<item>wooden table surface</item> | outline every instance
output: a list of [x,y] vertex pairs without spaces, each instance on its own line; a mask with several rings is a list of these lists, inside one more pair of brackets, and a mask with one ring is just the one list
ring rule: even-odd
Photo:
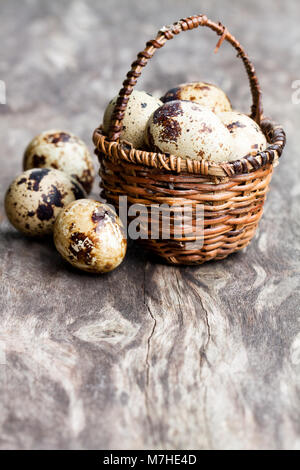
[[[84,1],[0,0],[0,38],[1,44],[0,79],[6,83],[7,105],[0,105],[1,172],[0,245],[1,306],[0,343],[0,449],[77,448],[120,449],[264,449],[300,449],[300,319],[299,315],[300,253],[300,196],[299,148],[300,105],[291,83],[300,78],[300,56],[299,1],[285,1],[283,15],[281,2],[273,0],[237,1],[201,1],[201,12],[198,1],[165,0],[148,2],[112,0],[105,2]],[[112,273],[98,277],[78,272],[64,263],[49,240],[39,242],[25,238],[11,227],[4,214],[3,197],[8,184],[21,171],[23,150],[33,136],[44,129],[59,128],[73,131],[85,140],[92,150],[91,134],[101,120],[106,103],[116,94],[136,54],[161,26],[194,13],[206,13],[211,19],[221,20],[245,47],[256,66],[263,90],[265,114],[284,124],[288,137],[288,145],[274,175],[259,232],[246,250],[225,260],[196,267],[172,267],[155,263],[132,244],[129,249],[124,263]],[[137,88],[158,94],[181,82],[201,79],[217,83],[227,91],[235,107],[245,112],[249,109],[250,99],[245,73],[230,46],[224,43],[218,54],[212,54],[217,39],[212,32],[201,29],[181,35],[161,50],[146,68]],[[98,179],[92,195],[98,197]]]

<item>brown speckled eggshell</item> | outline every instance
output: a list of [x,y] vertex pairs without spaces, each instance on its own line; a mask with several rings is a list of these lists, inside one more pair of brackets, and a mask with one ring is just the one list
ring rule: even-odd
[[54,223],[57,216],[62,209],[71,202],[79,198],[83,198],[87,195],[84,190],[78,182],[59,170],[41,169],[32,169],[24,172],[12,182],[7,191],[5,199],[5,206],[7,217],[15,228],[27,235],[32,236],[41,236],[46,235],[52,232]]
[[64,259],[76,268],[93,273],[103,273],[111,271],[117,267],[125,257],[127,245],[124,228],[122,222],[111,207],[107,205],[94,200],[82,199],[72,203],[62,211],[56,221],[54,228],[54,242],[57,249]]
[[175,100],[166,103],[153,113],[149,120],[146,131],[146,138],[150,147],[153,151],[171,154],[180,157],[184,159],[189,158],[197,160],[204,159],[214,161],[227,161],[230,156],[232,148],[232,138],[230,133],[220,120],[217,115],[205,107],[190,101],[184,101]]
[[33,139],[28,146],[24,154],[23,165],[24,170],[35,168],[51,168],[63,171],[67,174],[76,178],[88,193],[90,192],[93,184],[95,173],[92,158],[87,147],[84,142],[72,133],[59,130],[49,130],[40,134]]
[[209,108],[216,113],[222,112],[231,111],[232,107],[229,99],[222,89],[215,85],[210,83],[202,82],[191,82],[182,84],[177,87],[170,90],[160,99],[165,102],[176,100],[186,100],[195,102],[200,104]]
[[236,160],[248,155],[254,155],[261,151],[265,150],[267,146],[266,138],[257,123],[252,119],[246,115],[241,113],[232,111],[233,112],[228,112],[220,113],[219,116],[222,121],[229,131],[233,140],[233,149],[230,160]]
[[[135,149],[142,149],[144,146],[144,131],[148,120],[150,116],[162,103],[160,100],[143,91],[138,91],[134,90],[130,96],[123,121],[123,130],[121,134],[121,139],[130,142]],[[105,133],[108,133],[110,124],[116,101],[118,97],[116,97],[110,101],[105,111],[103,121],[103,129]]]

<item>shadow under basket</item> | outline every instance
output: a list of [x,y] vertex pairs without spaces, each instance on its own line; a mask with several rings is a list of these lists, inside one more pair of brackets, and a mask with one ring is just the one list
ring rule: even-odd
[[[100,164],[101,186],[103,190],[101,195],[118,209],[120,196],[126,196],[129,207],[135,204],[141,205],[141,210],[137,213],[138,205],[129,221],[138,216],[144,238],[137,239],[144,247],[172,264],[195,265],[214,259],[221,259],[247,246],[254,235],[263,211],[263,207],[274,167],[277,163],[285,144],[285,134],[281,127],[262,117],[261,94],[254,67],[238,41],[221,24],[210,21],[203,14],[184,19],[160,30],[154,40],[148,42],[133,64],[119,93],[108,135],[103,134],[101,126],[96,129],[93,138]],[[249,79],[253,102],[250,115],[260,126],[268,141],[267,149],[254,155],[248,155],[237,161],[217,163],[213,161],[184,159],[170,155],[134,149],[128,142],[120,140],[123,119],[130,94],[142,70],[155,51],[180,32],[195,28],[199,26],[207,26],[221,36],[217,48],[225,39],[236,49],[245,66]],[[162,234],[164,219],[167,215],[170,222],[170,235],[166,238]],[[169,213],[154,209],[164,204],[172,209]],[[184,213],[184,231],[182,225],[182,217]],[[188,208],[187,212],[183,212],[183,208]]]

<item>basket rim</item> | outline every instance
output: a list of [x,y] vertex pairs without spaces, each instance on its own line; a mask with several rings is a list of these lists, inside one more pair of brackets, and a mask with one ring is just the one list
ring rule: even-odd
[[266,149],[255,154],[256,155],[249,154],[238,160],[233,161],[215,162],[203,159],[195,160],[189,158],[185,159],[172,155],[144,150],[140,150],[133,148],[132,144],[124,140],[111,141],[103,131],[101,126],[94,131],[93,139],[96,154],[101,153],[106,158],[113,160],[121,160],[141,166],[144,166],[178,173],[182,172],[208,176],[223,177],[228,177],[244,173],[250,173],[264,167],[269,164],[273,164],[277,162],[281,155],[286,142],[286,136],[284,130],[280,125],[276,124],[268,118],[263,118],[261,122],[261,128],[266,137],[269,144]]

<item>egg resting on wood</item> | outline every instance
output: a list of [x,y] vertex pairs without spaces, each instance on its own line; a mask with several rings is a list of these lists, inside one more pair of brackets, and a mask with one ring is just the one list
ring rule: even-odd
[[107,205],[94,200],[82,199],[72,203],[62,211],[56,221],[54,228],[54,242],[57,249],[64,259],[76,268],[93,273],[103,273],[111,271],[117,267],[123,260],[126,254],[127,242],[123,225],[121,221],[112,208]]
[[[133,90],[130,96],[125,113],[123,124],[123,129],[121,135],[121,139],[127,141],[132,144],[133,148],[140,149],[144,148],[144,131],[148,120],[150,116],[162,103],[159,99],[143,91],[139,91]],[[117,96],[110,101],[105,111],[103,121],[103,131],[107,134],[108,132],[116,102],[118,97]]]
[[231,111],[232,107],[229,99],[223,90],[214,84],[203,82],[193,82],[182,84],[168,91],[161,99],[164,102],[179,100],[185,100],[192,101],[207,107],[216,113],[228,111]]
[[29,236],[42,236],[51,233],[53,229],[53,225],[58,214],[68,204],[76,199],[85,197],[86,193],[78,181],[58,170],[50,169],[32,169],[24,172],[15,179],[8,188],[5,198],[5,208],[7,216],[13,226],[18,230]]
[[229,159],[232,148],[232,138],[229,131],[215,114],[207,108],[191,101],[181,101],[177,100],[168,102],[156,110],[149,119],[145,137],[150,147],[154,151],[161,153],[168,153],[185,159],[189,158],[197,160],[204,159],[214,161],[225,161]]
[[24,170],[35,168],[51,168],[63,171],[69,175],[75,177],[82,185],[88,194],[91,190],[95,174],[92,158],[85,143],[72,133],[59,130],[49,130],[38,135],[30,142],[25,151],[23,162],[23,166]]

